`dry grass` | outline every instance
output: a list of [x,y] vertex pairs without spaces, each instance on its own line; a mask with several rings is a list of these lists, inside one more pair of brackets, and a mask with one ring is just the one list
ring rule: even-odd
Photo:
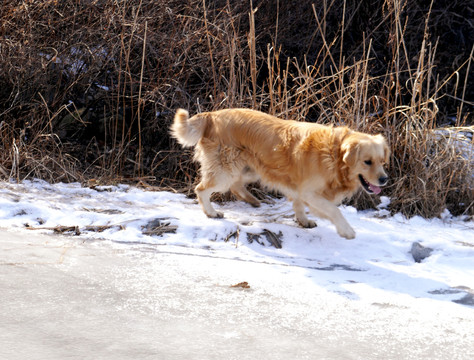
[[[355,129],[372,133],[383,132],[389,140],[393,154],[390,168],[391,184],[384,193],[392,198],[392,209],[410,215],[437,216],[446,208],[456,214],[474,214],[472,138],[459,142],[458,133],[472,134],[474,89],[471,78],[473,54],[472,10],[466,0],[444,3],[418,0],[352,1],[324,0],[313,5],[314,1],[252,1],[235,4],[228,0],[167,0],[156,2],[148,0],[38,1],[7,1],[1,5],[0,46],[0,177],[21,180],[34,176],[50,181],[78,181],[95,184],[122,181],[139,181],[178,191],[190,190],[198,170],[187,152],[182,151],[168,136],[168,127],[176,107],[188,108],[191,113],[230,107],[250,107],[290,119],[348,125]],[[361,194],[352,202],[362,208],[373,206],[373,199]],[[439,127],[450,127],[450,131],[438,132]]]

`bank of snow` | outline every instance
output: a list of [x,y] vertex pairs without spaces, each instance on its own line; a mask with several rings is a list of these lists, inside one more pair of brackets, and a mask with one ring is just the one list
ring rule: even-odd
[[[13,231],[32,232],[53,232],[55,228],[82,239],[106,240],[121,246],[153,248],[173,252],[268,264],[282,272],[294,271],[299,276],[312,278],[314,283],[340,295],[355,300],[384,304],[408,302],[418,298],[452,302],[454,306],[474,307],[474,222],[446,215],[443,219],[426,220],[418,217],[407,219],[400,215],[389,217],[382,206],[379,210],[358,212],[353,207],[341,207],[341,211],[357,232],[357,237],[350,241],[340,238],[331,223],[317,218],[318,227],[304,230],[295,224],[290,203],[282,199],[277,199],[256,209],[242,202],[230,202],[215,206],[226,215],[224,219],[210,219],[205,216],[196,202],[180,194],[148,191],[124,185],[87,189],[77,184],[49,184],[42,181],[26,181],[21,184],[0,183],[0,227]],[[417,263],[410,252],[414,242],[431,249],[430,256]],[[281,250],[272,245],[274,239],[281,243]],[[383,198],[385,204],[389,201]]]

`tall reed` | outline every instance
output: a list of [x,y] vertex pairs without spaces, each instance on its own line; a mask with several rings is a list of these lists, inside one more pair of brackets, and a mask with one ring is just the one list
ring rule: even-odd
[[[472,141],[473,81],[470,76],[473,52],[469,23],[463,12],[468,0],[445,4],[420,0],[350,1],[321,1],[233,2],[226,0],[153,1],[149,0],[53,1],[20,2],[8,0],[1,5],[0,46],[0,177],[21,180],[35,176],[50,181],[112,182],[139,181],[178,191],[191,189],[197,170],[189,151],[183,151],[168,137],[168,128],[176,107],[187,107],[191,113],[230,107],[250,107],[290,119],[348,126],[368,133],[382,133],[388,138],[392,151],[390,170],[391,183],[383,193],[391,198],[392,209],[410,215],[437,216],[446,208],[456,214],[474,214]],[[377,200],[361,194],[351,202],[361,208],[375,206]]]

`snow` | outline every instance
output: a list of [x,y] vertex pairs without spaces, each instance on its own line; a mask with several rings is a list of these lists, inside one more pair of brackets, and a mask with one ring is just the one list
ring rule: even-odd
[[434,130],[434,136],[437,141],[445,140],[448,147],[452,148],[464,159],[471,163],[474,162],[473,156],[474,152],[473,137],[472,129],[464,128],[442,128]]
[[[381,203],[376,210],[360,211],[346,205],[339,208],[358,235],[350,242],[338,236],[333,225],[328,221],[316,219],[318,226],[312,229],[299,228],[293,218],[291,204],[284,199],[273,199],[259,208],[254,208],[244,202],[228,202],[215,205],[217,210],[224,213],[224,219],[210,219],[205,216],[196,201],[183,195],[162,191],[149,191],[126,185],[87,188],[77,184],[51,184],[38,180],[19,183],[0,182],[0,228],[27,234],[52,233],[54,228],[61,229],[76,239],[103,241],[115,247],[134,250],[158,248],[169,253],[188,254],[216,259],[234,260],[236,264],[249,263],[249,272],[242,275],[243,280],[257,282],[261,275],[252,270],[258,264],[264,264],[274,273],[292,277],[296,283],[303,283],[301,297],[308,291],[307,286],[316,286],[326,291],[363,304],[382,304],[379,306],[412,306],[416,304],[425,311],[436,310],[441,303],[454,311],[474,311],[474,222],[470,219],[453,217],[446,211],[441,219],[406,218],[400,215],[390,216],[387,210],[390,200],[381,196]],[[417,264],[410,252],[414,242],[433,250],[429,256]],[[268,233],[280,240],[283,248],[277,248],[270,243]]]
[[[208,219],[195,201],[181,194],[146,190],[126,185],[86,188],[78,184],[51,184],[36,180],[17,183],[0,182],[0,237],[2,306],[0,310],[0,359],[81,359],[91,357],[108,359],[155,358],[178,359],[250,359],[261,358],[284,359],[471,359],[474,345],[474,240],[472,219],[452,217],[446,210],[440,219],[406,218],[400,215],[391,216],[387,209],[391,200],[384,196],[376,210],[364,211],[342,206],[341,210],[356,231],[356,238],[350,241],[340,238],[330,222],[317,219],[318,227],[306,230],[296,225],[290,203],[282,199],[271,199],[256,209],[242,202],[228,202],[214,205],[225,214],[225,219]],[[415,246],[429,255],[416,262],[411,252]],[[54,236],[54,230],[63,232],[66,236]],[[234,286],[246,282],[248,287]]]

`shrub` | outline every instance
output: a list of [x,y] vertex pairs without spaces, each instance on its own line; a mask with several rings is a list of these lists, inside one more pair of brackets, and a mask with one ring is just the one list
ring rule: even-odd
[[[188,108],[191,113],[228,107],[251,107],[286,118],[325,123],[346,124],[355,129],[372,133],[381,132],[388,137],[393,153],[390,170],[392,182],[384,193],[392,198],[392,209],[409,215],[438,216],[446,207],[455,214],[473,214],[472,116],[474,92],[470,75],[473,52],[472,10],[467,0],[456,1],[356,0],[314,2],[305,0],[257,0],[235,4],[228,0],[127,0],[65,0],[21,1],[5,0],[1,6],[0,45],[0,176],[20,180],[29,177],[38,177],[50,181],[112,182],[121,181],[143,181],[163,188],[190,191],[197,169],[188,152],[180,149],[168,136],[168,129],[176,107]],[[362,208],[373,206],[373,199],[362,194],[351,202]]]

